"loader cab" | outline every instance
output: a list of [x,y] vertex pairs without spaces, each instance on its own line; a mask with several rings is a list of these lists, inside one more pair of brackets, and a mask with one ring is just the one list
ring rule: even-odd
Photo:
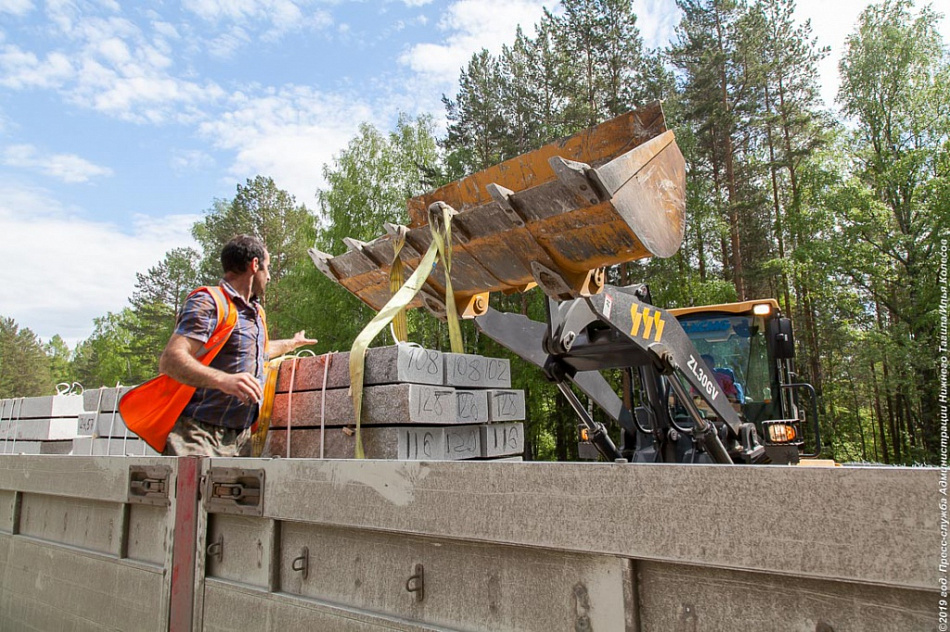
[[[718,305],[673,309],[668,310],[679,322],[697,350],[716,373],[716,378],[742,421],[754,423],[759,433],[774,456],[773,461],[785,462],[798,460],[798,456],[806,456],[805,423],[780,424],[780,421],[803,420],[798,390],[805,389],[815,393],[809,384],[794,384],[794,342],[790,320],[783,317],[774,298]],[[808,442],[816,453],[821,449],[817,430],[813,440],[810,436]],[[817,429],[817,413],[808,415],[812,426]],[[797,435],[788,442],[788,433]]]

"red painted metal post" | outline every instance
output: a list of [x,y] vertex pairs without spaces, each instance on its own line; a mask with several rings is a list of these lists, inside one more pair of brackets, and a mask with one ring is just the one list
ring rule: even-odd
[[193,619],[196,551],[199,485],[201,457],[179,457],[178,462],[178,470],[176,486],[176,508],[173,543],[169,625],[170,632],[184,632],[192,629]]

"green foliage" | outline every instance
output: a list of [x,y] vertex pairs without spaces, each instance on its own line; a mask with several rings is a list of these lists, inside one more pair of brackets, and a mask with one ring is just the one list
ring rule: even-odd
[[154,376],[150,368],[153,362],[148,358],[137,357],[132,353],[133,340],[132,327],[135,320],[135,314],[129,307],[118,313],[109,313],[94,320],[94,330],[92,335],[78,345],[75,351],[74,369],[77,380],[86,388],[113,387],[119,384],[127,385],[138,384]]
[[136,273],[137,279],[130,302],[130,309],[126,324],[129,330],[129,352],[136,358],[144,377],[157,375],[159,358],[174,329],[177,314],[189,292],[200,285],[199,278],[200,255],[196,250],[189,248],[177,248],[168,252],[160,263],[148,269],[147,273]]
[[236,197],[232,201],[217,200],[205,217],[194,226],[192,232],[202,249],[201,279],[207,284],[216,284],[221,275],[220,252],[225,243],[238,234],[253,234],[262,239],[270,255],[270,268],[271,280],[264,299],[272,335],[276,338],[287,337],[297,330],[292,328],[295,317],[283,315],[285,311],[294,309],[292,301],[284,282],[291,269],[307,258],[307,249],[313,242],[315,231],[313,214],[303,205],[298,205],[292,195],[278,188],[271,178],[258,176],[247,180],[245,185],[237,185]]
[[563,13],[556,15],[546,11],[545,17],[561,55],[561,75],[563,82],[561,88],[567,97],[565,118],[578,128],[584,128],[625,112],[642,96],[640,77],[642,62],[642,41],[631,2],[624,0],[562,0]]
[[[854,126],[850,141],[853,151],[852,177],[838,187],[836,203],[838,230],[851,246],[839,255],[837,268],[874,304],[875,328],[890,341],[883,363],[896,373],[896,384],[884,384],[895,439],[895,456],[937,458],[937,368],[931,351],[937,347],[936,314],[939,300],[935,256],[939,248],[939,238],[946,235],[950,210],[944,205],[948,176],[945,166],[950,138],[950,116],[945,105],[950,81],[950,59],[936,26],[937,16],[928,7],[913,15],[911,2],[890,0],[863,11],[840,64],[842,83],[838,99]],[[902,429],[911,441],[901,451]]]
[[0,317],[0,398],[41,396],[53,394],[54,386],[50,364],[41,341],[29,328],[22,328],[11,318]]
[[395,133],[385,135],[369,124],[361,124],[359,133],[333,161],[333,165],[324,165],[323,174],[328,187],[318,192],[320,228],[317,237],[317,247],[336,254],[344,250],[343,237],[351,237],[365,241],[378,236],[385,222],[407,224],[406,199],[431,189],[431,183],[426,181],[427,174],[440,164],[431,117],[422,117],[414,121],[402,114],[399,119]]
[[670,93],[673,80],[656,55],[645,58],[631,3],[624,0],[568,0],[563,3],[563,13],[546,11],[532,38],[519,29],[513,43],[504,47],[499,58],[485,50],[475,53],[459,77],[459,90],[454,99],[444,98],[448,128],[443,144],[447,151],[448,174],[457,178],[536,148],[627,111],[635,104]]
[[271,256],[271,272],[272,282],[278,283],[290,263],[305,255],[313,218],[304,205],[297,205],[293,196],[277,187],[271,178],[257,176],[252,180],[248,179],[245,185],[238,184],[235,198],[231,201],[216,200],[212,209],[193,227],[192,234],[202,249],[202,270],[206,282],[215,282],[220,276],[220,250],[233,236],[241,233],[256,235],[263,240]]
[[130,302],[131,306],[137,310],[151,304],[163,304],[169,307],[173,315],[178,312],[188,293],[200,284],[199,272],[200,254],[192,248],[175,248],[167,253],[161,262],[144,273],[136,273],[136,282]]
[[72,362],[72,353],[65,341],[58,335],[54,335],[45,346],[44,350],[49,362],[49,367],[50,377],[54,384],[59,384],[64,383],[71,384],[76,381],[74,369]]
[[453,149],[453,157],[460,168],[466,171],[480,170],[507,158],[504,151],[506,143],[508,122],[501,107],[503,100],[503,82],[501,64],[484,49],[472,57],[459,79],[459,93],[454,101],[443,97],[450,123],[446,146]]
[[[431,178],[441,164],[431,118],[426,116],[413,120],[401,114],[395,131],[387,135],[367,124],[361,125],[359,133],[322,173],[329,186],[318,193],[321,227],[316,238],[317,249],[339,254],[345,249],[343,239],[347,237],[367,241],[381,234],[385,223],[407,224],[406,200],[431,188]],[[348,349],[359,332],[375,315],[366,305],[318,273],[308,258],[295,271],[295,287],[305,291],[293,311],[300,323],[313,323],[313,330],[325,349]],[[410,322],[410,340],[421,340],[438,329],[433,323],[412,318]]]

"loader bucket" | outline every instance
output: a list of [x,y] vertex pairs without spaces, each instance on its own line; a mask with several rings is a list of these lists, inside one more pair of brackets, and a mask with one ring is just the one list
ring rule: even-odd
[[[414,270],[432,241],[427,212],[433,203],[443,202],[457,211],[452,223],[453,250],[452,283],[461,315],[474,317],[487,308],[487,292],[519,292],[539,284],[549,296],[565,299],[598,292],[603,281],[602,267],[654,256],[669,257],[679,249],[684,232],[685,164],[671,131],[667,130],[661,105],[657,102],[408,200],[410,222],[400,257],[408,269]],[[391,298],[388,274],[393,261],[395,227],[387,226],[388,233],[368,243],[347,239],[348,252],[334,257],[311,249],[312,261],[330,279],[340,284],[377,311]],[[411,307],[425,306],[438,315],[444,308],[444,273],[440,263]]]

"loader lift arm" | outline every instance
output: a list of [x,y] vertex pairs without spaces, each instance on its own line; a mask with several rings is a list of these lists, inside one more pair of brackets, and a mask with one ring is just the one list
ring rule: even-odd
[[[751,424],[743,424],[715,380],[712,367],[707,366],[678,322],[672,315],[650,304],[648,288],[642,285],[623,288],[607,285],[601,294],[560,302],[548,298],[548,324],[532,321],[523,316],[498,312],[492,309],[474,320],[481,331],[525,360],[539,367],[558,387],[588,430],[591,441],[608,461],[625,458],[607,435],[605,427],[592,419],[569,385],[575,385],[629,433],[636,434],[636,420],[645,419],[659,446],[676,440],[677,433],[670,414],[666,384],[692,420],[692,443],[715,463],[758,462],[764,454]],[[627,367],[637,368],[640,379],[641,407],[632,412],[626,407],[599,371]],[[700,397],[721,422],[721,428],[706,419],[693,402],[693,396]]]

